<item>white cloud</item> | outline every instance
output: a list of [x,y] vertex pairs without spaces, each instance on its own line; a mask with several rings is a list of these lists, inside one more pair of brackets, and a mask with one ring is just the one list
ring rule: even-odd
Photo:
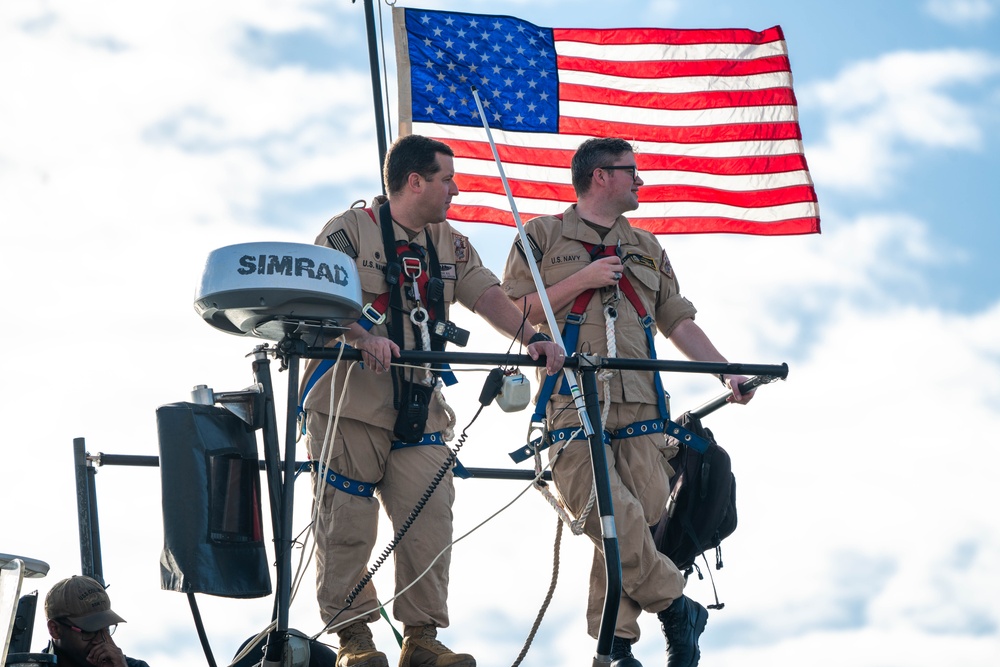
[[995,0],[926,0],[922,10],[935,19],[952,25],[963,26],[981,24],[992,18],[996,8]]
[[[49,561],[52,574],[25,587],[42,591],[79,568],[71,442],[82,435],[91,453],[156,454],[155,406],[184,399],[195,383],[232,391],[252,383],[247,353],[259,342],[213,331],[192,312],[192,297],[205,253],[226,244],[262,240],[309,241],[321,219],[280,230],[264,226],[256,207],[264,191],[357,179],[359,157],[375,152],[361,121],[371,113],[366,86],[358,74],[255,68],[232,53],[243,26],[303,28],[330,17],[311,3],[276,6],[268,2],[157,5],[140,14],[128,4],[0,3],[0,113],[0,218],[4,225],[3,380],[0,384],[0,496],[5,506],[2,550]],[[997,453],[990,436],[1000,428],[1000,303],[966,315],[926,306],[924,269],[931,262],[962,261],[957,249],[943,251],[919,218],[888,209],[846,221],[828,212],[823,236],[766,238],[709,236],[662,239],[703,324],[726,354],[736,361],[790,364],[789,381],[763,388],[750,407],[721,409],[709,423],[734,457],[739,484],[741,528],[725,543],[726,568],[715,575],[726,610],[713,614],[703,644],[706,664],[748,666],[808,661],[820,665],[993,666],[996,656],[998,536],[995,518]],[[555,519],[534,491],[455,548],[449,645],[475,653],[484,667],[512,662],[548,587]],[[161,542],[159,474],[152,469],[105,466],[96,475],[106,575],[116,607],[131,622],[116,635],[129,653],[162,667],[202,662],[185,597],[159,590],[157,566]],[[920,133],[891,127],[910,100],[894,80],[922,68],[931,81],[917,101],[944,99],[927,117],[940,126],[926,145],[963,149],[975,145],[976,119],[943,92],[954,81],[981,83],[991,66],[973,53],[872,61],[813,91],[845,126],[890,126],[889,148],[917,145]],[[559,588],[525,664],[583,664],[594,656],[582,615],[591,548],[585,540],[564,535]],[[198,597],[219,661],[269,620],[272,601]],[[524,435],[527,416],[490,410],[472,428],[461,458],[468,466],[511,467],[507,454]],[[522,489],[519,482],[459,481],[455,534],[472,528]],[[719,391],[709,377],[667,375],[677,409],[691,408]],[[314,633],[319,626],[309,570],[292,611],[291,626]],[[513,234],[491,226],[473,233],[489,264],[499,268]],[[449,397],[462,427],[472,416],[482,376],[468,375]],[[663,645],[653,616],[646,615],[637,652],[644,664],[662,664]],[[459,313],[460,323],[475,329],[469,350],[506,349],[501,337]],[[307,486],[296,488],[296,530],[308,520]],[[272,363],[277,405],[284,405],[286,376]],[[394,640],[385,624],[377,625],[378,643],[394,658]],[[707,582],[691,581],[689,592],[704,602],[712,595]],[[391,589],[391,565],[375,579],[383,590]],[[369,195],[378,175],[368,173],[360,195]],[[45,629],[38,621],[34,644],[41,646]]]
[[1000,71],[1000,61],[990,54],[972,51],[949,50],[930,52],[895,52],[848,66],[833,80],[805,85],[800,90],[801,107],[827,115],[826,135],[816,144],[809,145],[807,152],[815,181],[823,186],[875,195],[884,194],[909,164],[918,149],[978,150],[983,142],[982,119],[985,101],[969,101],[959,96],[958,90],[971,87],[974,93]]
[[[105,224],[131,226],[151,205],[199,220],[249,219],[269,196],[336,182],[361,180],[354,157],[374,144],[364,120],[370,117],[366,76],[354,72],[318,73],[291,67],[264,70],[237,59],[233,53],[242,27],[271,21],[287,29],[312,27],[320,18],[305,10],[293,12],[252,3],[241,23],[198,6],[175,7],[164,15],[120,16],[109,8],[112,19],[105,23],[71,10],[40,22],[44,27],[27,29],[34,19],[31,15],[11,17],[0,51],[4,61],[31,63],[31,67],[3,68],[3,85],[9,92],[0,103],[7,122],[0,128],[3,205],[12,219],[57,217],[66,221],[81,210],[100,210]],[[377,185],[377,172],[364,179]],[[176,41],[177,34],[186,34],[183,45]]]

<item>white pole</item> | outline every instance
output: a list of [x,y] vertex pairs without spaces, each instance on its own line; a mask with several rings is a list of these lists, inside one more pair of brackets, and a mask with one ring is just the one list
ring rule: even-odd
[[[533,254],[530,250],[531,247],[508,182],[476,87],[472,86],[472,91],[505,191],[509,201],[514,220],[524,251],[524,255],[537,291],[543,311],[554,341],[566,352],[564,343],[552,309]],[[585,433],[589,437],[593,435],[594,431],[586,411],[586,404],[575,377],[570,368],[564,368],[564,373]]]

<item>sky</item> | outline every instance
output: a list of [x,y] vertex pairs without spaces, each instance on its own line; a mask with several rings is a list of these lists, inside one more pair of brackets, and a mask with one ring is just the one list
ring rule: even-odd
[[[706,420],[732,458],[738,485],[739,528],[724,544],[725,568],[713,574],[725,609],[712,613],[701,643],[704,664],[715,667],[800,664],[865,667],[995,666],[1000,660],[1000,497],[995,477],[1000,461],[1000,223],[995,202],[1000,160],[1000,2],[996,0],[896,0],[807,3],[796,0],[443,1],[398,5],[513,15],[546,27],[783,28],[790,54],[806,154],[821,205],[822,235],[774,238],[726,235],[660,237],[702,326],[732,362],[789,364],[788,380],[763,387],[749,406],[726,407]],[[80,571],[72,440],[83,436],[90,453],[156,455],[156,407],[187,399],[194,384],[231,392],[253,383],[248,353],[264,341],[226,334],[205,324],[192,307],[206,254],[225,245],[261,241],[311,242],[328,217],[381,191],[362,5],[340,0],[169,2],[23,0],[0,4],[0,212],[3,376],[0,382],[0,552],[44,560],[51,573],[23,584],[43,596],[57,580]],[[519,653],[550,582],[556,519],[539,494],[516,481],[457,481],[454,546],[447,645],[474,654],[482,667],[511,664]],[[104,571],[115,610],[130,621],[114,636],[127,653],[158,667],[204,664],[185,596],[160,590],[161,488],[157,469],[103,466],[96,476]],[[563,535],[554,599],[522,665],[580,665],[592,659],[597,644],[585,634],[584,609],[591,549],[585,538]],[[220,665],[270,620],[272,599],[243,600],[198,596],[207,630]],[[528,413],[505,414],[493,406],[471,425],[460,457],[467,466],[512,467],[505,454],[523,441]],[[718,383],[703,375],[667,374],[675,412],[695,407],[718,393]],[[463,227],[489,266],[500,272],[514,233],[509,227]],[[321,629],[312,589],[314,573],[307,565],[291,610],[291,626],[312,635]],[[449,398],[462,427],[471,421],[483,373],[470,371]],[[663,664],[663,642],[654,616],[646,613],[635,655],[646,665]],[[454,317],[474,334],[468,350],[502,352],[507,342],[466,311]],[[389,7],[382,6],[390,109],[396,118]],[[308,524],[308,484],[296,485],[295,533]],[[380,622],[375,637],[392,662],[399,655],[389,628]],[[691,578],[686,593],[704,604],[713,601],[710,583]],[[278,404],[283,406],[286,376],[272,363]],[[387,598],[391,565],[374,579]],[[44,646],[45,631],[39,611],[33,645]],[[660,341],[660,358],[679,358],[669,342]]]

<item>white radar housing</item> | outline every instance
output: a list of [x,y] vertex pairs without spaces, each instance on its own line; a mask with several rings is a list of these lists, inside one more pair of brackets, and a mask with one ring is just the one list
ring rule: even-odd
[[193,307],[204,320],[214,327],[230,334],[280,340],[290,335],[301,335],[310,344],[316,344],[336,337],[361,316],[361,287],[356,266],[352,258],[340,251],[318,245],[278,242],[260,242],[232,245],[214,250],[208,255]]

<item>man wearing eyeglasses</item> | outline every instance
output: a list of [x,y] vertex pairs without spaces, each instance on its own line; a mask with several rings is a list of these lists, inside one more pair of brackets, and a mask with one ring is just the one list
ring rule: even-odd
[[[571,171],[578,202],[559,215],[538,217],[525,224],[530,249],[522,248],[519,239],[509,253],[502,288],[542,332],[550,333],[528,264],[528,254],[536,262],[568,352],[582,351],[606,357],[655,358],[654,336],[657,330],[669,339],[686,358],[697,361],[727,362],[694,319],[696,309],[681,293],[667,254],[652,233],[632,227],[623,214],[638,208],[641,180],[633,147],[623,139],[605,138],[584,141],[572,158]],[[707,609],[683,595],[685,576],[656,547],[649,528],[659,520],[669,494],[670,460],[677,452],[665,442],[664,422],[670,417],[660,377],[654,372],[616,371],[605,376],[599,388],[616,529],[622,564],[622,591],[611,658],[613,667],[642,667],[630,651],[639,634],[638,618],[642,610],[657,614],[667,640],[667,667],[695,667],[700,659],[698,639],[707,621]],[[571,398],[561,382],[539,390],[537,418],[544,415],[549,436],[553,480],[566,506],[577,518],[586,515],[584,529],[595,545],[587,618],[590,635],[598,637],[606,588],[599,512],[590,510],[593,478],[589,449]],[[737,385],[747,378],[736,375],[719,378],[732,390],[731,402],[747,403],[753,394],[741,394]]]
[[45,600],[45,611],[50,641],[44,652],[58,656],[58,664],[73,667],[149,667],[146,662],[127,657],[112,639],[117,625],[126,621],[111,609],[110,599],[102,585],[90,577],[76,575],[56,583],[48,593]]

